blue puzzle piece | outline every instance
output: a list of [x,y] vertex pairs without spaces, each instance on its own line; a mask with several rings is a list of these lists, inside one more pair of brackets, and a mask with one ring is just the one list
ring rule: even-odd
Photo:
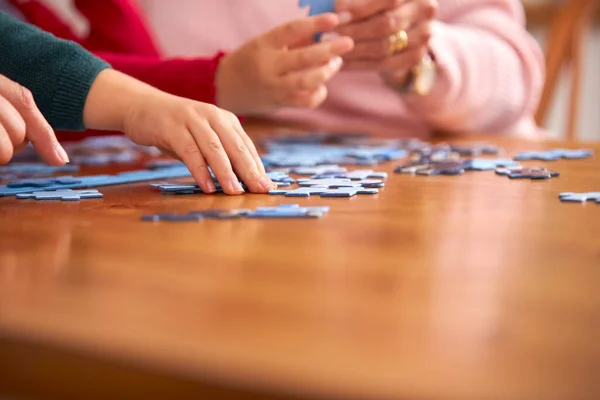
[[335,0],[300,0],[299,4],[301,8],[310,7],[309,15],[312,16],[326,13],[335,12]]
[[336,164],[324,164],[326,165],[321,165],[313,167],[301,167],[293,168],[290,172],[300,175],[309,175],[332,174],[339,174],[347,172],[347,169]]
[[187,214],[163,213],[159,214],[144,215],[141,217],[142,221],[149,222],[196,222],[201,221],[205,218],[201,215]]
[[96,190],[76,190],[64,189],[66,190],[48,191],[40,191],[31,193],[27,193],[17,194],[17,199],[51,200],[74,201],[78,201],[84,199],[95,199],[104,197],[101,193]]
[[278,183],[279,187],[284,185],[279,185],[281,183],[288,183],[290,184],[295,183],[295,180],[292,178],[286,173],[282,171],[269,171],[271,172],[267,172],[267,177],[269,177],[274,183]]
[[495,170],[496,174],[501,175],[507,176],[511,179],[530,179],[534,180],[545,179],[549,179],[561,175],[557,172],[551,171],[545,168],[528,168],[520,166],[516,167],[499,168]]
[[343,188],[333,189],[321,193],[320,196],[323,197],[352,197],[358,194],[375,194],[379,193],[379,190],[375,188],[353,187],[341,187]]
[[64,176],[62,177],[53,178],[37,179],[30,179],[11,182],[6,185],[9,188],[22,188],[27,187],[42,188],[55,185],[67,185],[79,183],[81,182],[81,179],[70,177],[72,176]]
[[171,179],[188,177],[192,175],[187,168],[182,168],[177,167],[173,168],[165,168],[154,171],[146,170],[142,170],[126,172],[115,175],[107,175],[85,176],[76,178],[81,182],[66,184],[54,184],[43,188],[33,187],[28,187],[12,188],[5,185],[0,185],[0,197],[5,196],[10,196],[22,193],[30,193],[35,191],[44,190],[79,189],[92,188],[106,186],[135,183],[165,179]]
[[348,179],[358,181],[363,181],[369,179],[387,179],[388,174],[384,172],[375,172],[372,170],[354,170],[354,171],[338,173],[333,173],[329,172],[321,174],[313,175],[310,179],[326,179],[337,178]]
[[589,149],[579,149],[575,150],[563,149],[550,149],[552,150],[538,151],[533,151],[523,152],[516,155],[513,159],[520,161],[530,160],[553,161],[563,158],[564,159],[577,159],[588,158],[593,155],[593,150]]
[[347,187],[359,187],[361,186],[360,182],[352,181],[349,179],[331,178],[329,179],[298,179],[298,185],[305,187],[312,186],[332,188]]
[[309,197],[312,195],[317,195],[322,193],[328,190],[328,188],[324,186],[313,186],[309,187],[303,187],[295,189],[289,190],[273,190],[269,191],[269,195],[283,195],[287,197]]
[[466,162],[466,169],[469,170],[482,171],[493,170],[500,167],[514,167],[519,166],[519,163],[513,160],[509,159],[473,159]]
[[477,143],[475,144],[469,144],[463,145],[455,144],[450,146],[451,151],[455,152],[462,156],[471,157],[477,157],[483,155],[494,155],[498,154],[501,150],[497,146],[489,144],[481,143]]
[[57,173],[73,173],[79,171],[79,167],[74,165],[68,165],[57,167],[39,163],[16,163],[3,166],[0,166],[0,181],[9,181],[17,179],[24,179],[49,177]]
[[287,208],[291,208],[296,210],[315,211],[320,211],[324,213],[328,213],[330,209],[328,206],[314,207],[301,207],[297,204],[282,204],[276,207],[267,207],[269,206],[261,207],[257,207],[255,211],[258,212],[276,212],[282,209]]
[[564,192],[559,194],[559,197],[562,202],[579,202],[584,203],[588,201],[594,201],[598,204],[600,204],[600,192],[575,193],[569,192]]
[[247,217],[252,218],[318,218],[322,217],[329,212],[329,207],[301,207],[296,204],[286,204],[276,207],[260,207],[253,211],[247,214]]

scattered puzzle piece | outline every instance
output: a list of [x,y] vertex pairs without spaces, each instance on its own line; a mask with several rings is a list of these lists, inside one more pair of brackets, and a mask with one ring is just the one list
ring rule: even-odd
[[442,175],[459,175],[464,173],[468,164],[464,161],[454,161],[450,160],[444,161],[431,161],[426,159],[424,160],[416,161],[397,167],[395,171],[397,173],[414,174],[427,176]]
[[63,189],[65,190],[49,191],[45,191],[29,193],[23,193],[16,196],[19,199],[51,200],[74,201],[78,201],[84,199],[95,199],[104,197],[101,193],[96,190],[77,190]]
[[375,194],[379,193],[379,190],[375,188],[353,187],[340,187],[342,188],[333,189],[325,191],[320,194],[321,197],[352,197],[358,194]]
[[359,187],[362,185],[354,180],[354,182],[348,179],[329,178],[331,179],[298,179],[298,186],[314,186],[331,188],[348,187]]
[[15,163],[2,166],[0,166],[0,181],[12,181],[18,179],[25,179],[49,177],[58,173],[73,173],[79,171],[79,167],[74,165],[56,166],[51,166],[41,163]]
[[466,162],[466,169],[469,170],[482,171],[493,170],[500,167],[514,167],[519,166],[519,163],[513,160],[509,159],[471,159]]
[[340,174],[348,172],[347,168],[341,167],[336,164],[327,164],[325,165],[316,166],[310,167],[302,167],[292,168],[290,172],[300,175],[310,175],[333,174]]
[[370,178],[373,179],[387,179],[388,175],[384,172],[375,172],[372,170],[356,170],[349,172],[328,172],[311,176],[311,179],[322,179],[339,178],[344,179],[357,180],[362,181]]
[[275,207],[260,207],[246,215],[249,218],[320,218],[329,212],[329,207],[301,207],[296,204],[286,204]]
[[459,175],[464,173],[466,169],[466,163],[463,161],[440,161],[436,162],[431,162],[427,167],[418,169],[416,170],[416,174],[419,175],[431,176],[440,175]]
[[185,214],[167,213],[162,213],[142,215],[141,220],[148,222],[197,222],[206,219],[237,219],[245,217],[250,218],[318,218],[322,217],[329,212],[329,207],[301,207],[296,204],[287,204],[276,207],[259,207],[255,210],[242,209],[222,210],[210,210],[192,211]]
[[53,178],[35,179],[30,179],[11,182],[6,185],[9,188],[20,188],[29,187],[38,188],[42,188],[55,185],[67,185],[80,183],[81,179],[70,177],[72,176],[64,176],[62,177]]
[[309,197],[312,195],[317,195],[322,193],[328,190],[328,188],[324,186],[312,186],[308,187],[301,187],[296,189],[286,190],[273,190],[269,191],[269,195],[283,195],[287,197]]
[[579,202],[584,203],[588,201],[594,201],[598,204],[600,204],[600,192],[575,193],[569,192],[564,192],[559,194],[559,197],[562,202]]
[[557,172],[551,171],[545,168],[528,168],[520,166],[516,167],[500,168],[496,169],[496,174],[501,175],[507,176],[511,179],[530,179],[534,180],[543,179],[549,179],[561,175]]
[[471,144],[464,145],[454,144],[450,146],[452,152],[457,152],[460,156],[471,157],[478,157],[482,155],[494,155],[499,154],[500,150],[497,146],[489,144],[481,143]]
[[77,189],[93,188],[98,187],[150,181],[165,179],[185,178],[191,176],[190,171],[186,168],[165,168],[153,171],[149,170],[145,170],[129,171],[114,175],[97,175],[77,177],[80,182],[76,183],[62,184],[58,183],[48,186],[42,188],[29,186],[30,187],[20,187],[16,188],[5,185],[0,185],[0,197],[5,196],[12,196],[21,193],[30,193],[35,191],[48,190]]
[[553,161],[563,158],[564,159],[577,159],[588,158],[593,155],[593,150],[589,149],[579,149],[575,150],[563,149],[550,149],[552,150],[538,151],[534,151],[522,152],[516,155],[513,159],[520,161],[530,160]]

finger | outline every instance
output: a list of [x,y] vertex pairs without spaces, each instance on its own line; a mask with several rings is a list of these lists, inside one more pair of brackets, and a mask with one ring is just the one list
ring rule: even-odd
[[353,40],[347,37],[341,37],[330,41],[316,44],[306,47],[300,49],[292,50],[284,54],[278,67],[278,73],[283,74],[293,71],[301,70],[309,67],[325,65],[334,58],[345,54],[353,50],[354,46]]
[[199,147],[191,133],[192,132],[185,132],[182,139],[176,141],[173,149],[175,154],[169,150],[163,148],[163,151],[183,161],[191,173],[194,179],[204,193],[214,193],[216,189],[206,161]]
[[423,22],[433,20],[437,9],[437,2],[429,0],[412,0],[394,9],[375,16],[370,19],[338,27],[336,31],[338,34],[352,37],[355,41],[374,40],[374,39],[387,38],[391,35],[401,30],[406,31]]
[[[390,57],[390,40],[387,36],[386,38],[372,41],[365,41],[357,42],[353,51],[344,56],[345,61],[356,60],[383,60]],[[407,32],[407,36],[408,40],[406,48],[397,54],[417,48],[427,46],[432,36],[432,23],[428,21],[420,24]]]
[[240,123],[238,119],[235,115],[232,115],[232,125],[236,131],[240,136],[246,145],[250,152],[256,163],[260,173],[266,176],[266,171],[263,164],[262,160],[253,142],[243,128]]
[[5,77],[0,75],[0,95],[4,96],[14,107],[19,113],[25,122],[26,128],[26,135],[29,141],[31,141],[39,154],[46,162],[52,165],[63,165],[69,161],[68,157],[65,151],[58,141],[54,132],[39,110],[35,103],[32,93],[27,89]]
[[290,96],[286,103],[296,107],[315,109],[320,105],[326,100],[328,93],[327,87],[323,85],[316,90],[311,92],[300,92]]
[[403,74],[421,62],[428,50],[425,46],[412,49],[400,53],[384,61],[380,66],[379,70],[392,76],[397,72]]
[[339,0],[338,1],[336,12],[347,11],[351,13],[353,21],[356,21],[366,19],[375,15],[386,11],[395,9],[411,0],[367,0],[363,1]]
[[7,164],[11,159],[14,153],[13,150],[13,145],[7,131],[0,122],[0,165]]
[[299,19],[277,27],[265,34],[264,39],[267,43],[273,47],[278,48],[286,47],[313,37],[317,33],[331,31],[339,24],[339,19],[337,15],[331,13],[327,13],[311,17]]
[[314,91],[327,82],[340,70],[343,64],[342,59],[338,57],[338,58],[332,60],[326,65],[308,70],[290,73],[281,78],[283,85],[287,92],[308,91]]
[[237,175],[245,184],[250,191],[254,193],[265,193],[273,189],[272,184],[269,179],[261,174],[255,160],[247,146],[231,123],[227,118],[222,115],[218,115],[209,120],[211,127],[218,135]]
[[[203,114],[201,118],[196,119],[189,127],[197,146],[210,166],[214,174],[221,185],[225,193],[233,195],[238,194],[242,194],[244,191],[239,182],[238,178],[235,174],[231,163],[225,150],[220,137],[213,129],[211,124],[204,122],[197,122],[203,120]],[[221,135],[237,135],[230,127],[229,131],[220,132]]]
[[21,153],[22,151],[26,149],[29,143],[26,139],[25,141],[24,141],[15,147],[14,148],[13,153],[14,151],[14,155]]
[[25,140],[26,134],[26,126],[25,122],[16,109],[12,106],[13,105],[0,94],[0,123],[3,127],[5,132],[11,143],[12,147],[18,146]]

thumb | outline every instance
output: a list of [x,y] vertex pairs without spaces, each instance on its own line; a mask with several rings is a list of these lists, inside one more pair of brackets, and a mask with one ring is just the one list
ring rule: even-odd
[[336,14],[330,13],[304,18],[290,22],[275,28],[265,34],[264,39],[269,46],[276,48],[283,48],[305,42],[312,39],[314,35],[318,33],[331,31],[337,27],[340,23],[339,17]]

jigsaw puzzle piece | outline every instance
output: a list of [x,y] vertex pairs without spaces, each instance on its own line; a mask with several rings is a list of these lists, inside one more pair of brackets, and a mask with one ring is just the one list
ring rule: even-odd
[[42,188],[51,186],[56,185],[62,185],[62,186],[80,183],[83,181],[80,179],[69,176],[63,176],[63,177],[40,179],[30,179],[11,182],[6,185],[9,188],[24,188],[28,187],[35,188]]
[[104,197],[101,193],[96,190],[77,190],[63,189],[65,190],[49,191],[40,191],[31,193],[27,193],[17,194],[18,199],[52,200],[73,201],[79,201],[83,199],[95,199]]
[[331,189],[321,193],[320,196],[323,197],[351,197],[355,196],[359,194],[375,194],[379,193],[379,190],[375,188],[353,187],[341,187],[336,189]]
[[579,202],[584,203],[588,201],[594,201],[600,205],[600,192],[575,193],[569,192],[564,192],[559,194],[559,199],[563,202]]
[[325,13],[330,13],[335,12],[335,0],[300,0],[299,4],[301,8],[310,7],[309,15],[313,16]]
[[247,214],[247,217],[252,218],[318,218],[322,217],[329,212],[329,207],[301,207],[296,204],[286,204],[276,207],[260,207],[253,211]]
[[312,195],[317,195],[322,193],[328,190],[328,188],[324,186],[312,186],[308,187],[301,187],[296,189],[290,190],[273,190],[269,191],[269,195],[283,195],[287,197],[309,197]]
[[562,158],[567,159],[581,159],[591,157],[593,154],[593,150],[589,149],[578,149],[574,150],[564,149],[557,148],[559,149],[555,149],[540,151],[536,151],[522,152],[516,155],[514,159],[519,161],[532,160],[551,161],[555,161]]
[[142,221],[149,222],[196,222],[201,221],[205,218],[201,215],[187,214],[162,213],[158,214],[143,215],[141,218]]
[[300,175],[309,175],[332,174],[341,174],[347,172],[347,168],[341,167],[336,164],[327,164],[311,167],[302,167],[292,168],[290,172]]
[[482,171],[493,170],[500,167],[514,167],[519,166],[519,163],[513,160],[509,159],[471,159],[466,162],[466,169],[469,170]]
[[457,153],[461,156],[470,157],[478,157],[482,155],[495,155],[501,152],[501,149],[494,145],[490,144],[480,143],[474,144],[461,145],[457,144],[451,145],[450,146],[451,151]]
[[548,169],[539,167],[537,168],[528,168],[520,166],[516,167],[499,168],[495,170],[496,174],[501,175],[507,176],[511,179],[530,179],[534,180],[545,179],[549,179],[561,175],[557,172],[548,170]]
[[333,178],[329,179],[298,179],[297,184],[303,187],[312,186],[325,187],[329,188],[350,187],[360,187],[361,185],[360,183],[354,182],[349,179],[344,179]]
[[361,181],[369,179],[387,179],[388,175],[384,172],[376,172],[372,170],[355,170],[353,171],[344,173],[339,175],[338,177],[348,179],[355,181]]

